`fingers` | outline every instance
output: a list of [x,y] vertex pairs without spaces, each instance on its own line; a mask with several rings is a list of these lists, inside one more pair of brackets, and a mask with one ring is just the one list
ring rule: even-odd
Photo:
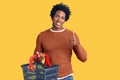
[[40,53],[38,57],[40,58],[44,58],[45,57],[44,53]]
[[74,31],[72,31],[73,35],[73,45],[78,45],[79,43],[79,42],[76,36]]
[[40,53],[38,52],[39,51],[35,52],[38,56],[39,57],[40,57]]
[[44,57],[44,54],[42,53],[40,53],[40,57]]
[[36,52],[36,53],[40,59],[41,56],[42,57],[44,57],[44,53]]
[[46,56],[42,53],[38,52],[36,52],[36,54],[30,57],[29,61],[28,72],[30,70],[35,71],[35,69],[33,65],[35,59],[40,58],[42,59]]

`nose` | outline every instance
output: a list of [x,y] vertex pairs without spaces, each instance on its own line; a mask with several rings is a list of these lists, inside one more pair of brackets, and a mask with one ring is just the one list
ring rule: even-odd
[[57,21],[60,22],[61,20],[60,16]]

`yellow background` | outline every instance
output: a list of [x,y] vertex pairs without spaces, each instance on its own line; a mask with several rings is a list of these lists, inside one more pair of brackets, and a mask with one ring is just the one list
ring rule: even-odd
[[74,73],[74,80],[120,80],[120,27],[120,4],[119,0],[1,0],[0,3],[0,80],[23,80],[23,76],[22,72],[21,65],[22,64],[28,63],[28,59],[32,54],[35,47],[35,43],[37,35],[42,31],[51,27],[51,19],[49,15],[52,7],[54,4],[62,2],[70,6],[70,8],[72,12],[70,19],[64,26],[69,29],[75,31],[79,37],[81,43],[87,51],[88,53],[88,58],[87,62],[84,63],[80,62],[73,54],[72,61]]

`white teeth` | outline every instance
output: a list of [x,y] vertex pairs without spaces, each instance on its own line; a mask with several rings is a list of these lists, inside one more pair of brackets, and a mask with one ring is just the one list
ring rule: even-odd
[[59,23],[57,23],[57,25],[62,25]]

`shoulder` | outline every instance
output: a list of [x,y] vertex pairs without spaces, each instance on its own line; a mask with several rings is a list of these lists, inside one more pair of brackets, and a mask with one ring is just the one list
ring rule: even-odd
[[66,33],[73,35],[75,34],[76,36],[76,32],[73,30],[66,29]]
[[70,34],[70,35],[78,37],[77,33],[73,30],[66,29],[66,34]]
[[39,33],[39,35],[44,35],[49,33],[50,31],[50,29],[46,29],[48,30],[45,30]]
[[51,29],[46,29],[48,30],[45,30],[39,33],[38,36],[39,37],[43,37],[48,34],[49,34],[50,30]]
[[73,31],[66,28],[65,27],[65,32],[70,33],[68,34],[72,34]]

